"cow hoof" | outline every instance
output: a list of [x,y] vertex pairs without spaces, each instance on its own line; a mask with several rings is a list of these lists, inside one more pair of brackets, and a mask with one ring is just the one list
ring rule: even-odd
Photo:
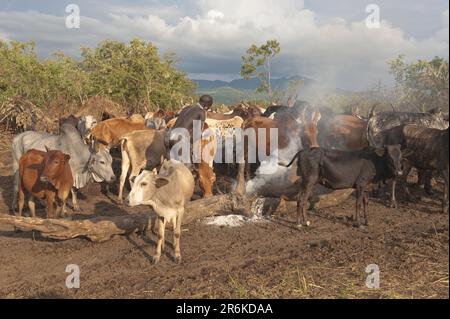
[[390,208],[395,208],[393,209],[397,208],[397,203],[395,202],[391,202],[390,204]]
[[156,255],[152,257],[152,262],[153,264],[157,264],[159,262],[160,258],[160,256],[156,256]]
[[310,226],[311,222],[309,221],[308,220],[305,224],[305,226],[308,226],[306,227]]
[[175,256],[174,259],[175,263],[180,264],[181,262],[181,256]]
[[361,226],[362,225],[358,222],[355,222],[351,225],[356,228],[360,228]]
[[435,194],[434,190],[432,189],[425,189],[426,194],[431,196]]
[[73,211],[76,212],[82,212],[82,210],[79,206],[75,206],[74,208],[73,206]]

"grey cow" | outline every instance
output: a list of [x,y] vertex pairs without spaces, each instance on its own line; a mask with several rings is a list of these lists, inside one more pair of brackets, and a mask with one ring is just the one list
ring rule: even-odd
[[75,188],[79,189],[85,186],[91,177],[97,182],[105,181],[110,182],[114,181],[115,177],[112,168],[112,158],[107,150],[103,150],[97,153],[92,153],[88,145],[84,144],[82,138],[74,125],[69,123],[62,123],[60,129],[60,135],[55,135],[42,132],[27,131],[20,134],[15,137],[12,142],[14,185],[13,201],[11,207],[13,211],[17,208],[17,198],[19,178],[19,160],[24,153],[31,149],[35,149],[45,151],[46,146],[51,149],[58,150],[70,155],[70,164],[74,180],[74,184],[72,190],[72,202],[75,210],[79,210]]

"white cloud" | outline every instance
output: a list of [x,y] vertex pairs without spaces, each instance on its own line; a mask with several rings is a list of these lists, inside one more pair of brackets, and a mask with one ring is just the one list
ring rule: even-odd
[[408,35],[388,21],[383,20],[380,29],[368,29],[363,20],[351,21],[337,17],[319,23],[315,12],[305,8],[303,1],[291,0],[266,0],[262,6],[260,0],[233,1],[229,0],[199,0],[192,5],[196,12],[188,15],[177,5],[164,6],[158,3],[144,7],[134,6],[111,7],[106,18],[82,17],[80,30],[69,30],[64,28],[64,18],[36,12],[0,12],[0,36],[21,40],[35,40],[45,54],[50,50],[63,50],[76,55],[80,44],[93,46],[102,39],[109,38],[127,41],[134,36],[153,42],[163,50],[175,51],[182,59],[181,67],[199,77],[211,78],[211,74],[222,74],[221,78],[238,77],[241,56],[251,43],[261,43],[270,38],[279,39],[283,53],[274,61],[275,75],[306,74],[339,87],[360,89],[380,79],[386,81],[390,79],[385,62],[403,52],[411,59],[432,57],[436,55],[448,57],[448,10],[437,15],[442,17],[442,28],[434,34],[418,40]]

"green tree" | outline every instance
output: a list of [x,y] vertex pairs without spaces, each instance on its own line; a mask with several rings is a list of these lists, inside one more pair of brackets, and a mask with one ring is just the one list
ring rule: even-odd
[[152,44],[134,38],[128,45],[117,41],[102,41],[95,50],[86,47],[82,48],[82,54],[83,60],[82,65],[83,69],[90,73],[92,84],[92,90],[100,94],[108,95],[118,102],[128,104],[137,111],[141,106],[171,108],[178,106],[180,99],[184,96],[194,94],[195,85],[187,77],[185,73],[175,69],[176,59],[174,53],[166,54],[164,58],[160,59],[157,48]]
[[404,60],[405,56],[401,55],[396,58],[388,62],[390,68],[390,72],[395,78],[397,87],[401,93],[400,99],[399,103],[413,106],[418,110],[423,112],[435,108],[448,109],[449,101],[449,64],[444,58],[436,57],[431,60],[418,60],[407,64]]
[[159,107],[172,109],[179,108],[181,100],[187,100],[195,95],[195,83],[190,81],[185,73],[176,69],[177,58],[174,53],[168,52],[161,58],[158,53],[158,49],[152,44],[134,38],[129,44],[116,41],[103,41],[95,48],[82,48],[81,61],[78,61],[59,52],[44,60],[37,57],[34,43],[13,41],[9,42],[0,42],[0,106],[7,100],[19,97],[28,101],[39,107],[46,107],[53,103],[64,107],[69,105],[74,106],[81,104],[89,97],[100,95],[106,96],[119,103],[123,104],[132,111],[140,111],[154,109]]
[[61,53],[56,53],[53,57],[53,59],[43,60],[38,59],[35,50],[35,44],[32,42],[24,42],[12,41],[8,43],[0,41],[0,103],[5,100],[10,98],[19,97],[25,98],[40,107],[46,105],[52,100],[61,99],[68,101],[82,100],[85,91],[87,87],[87,75],[80,72],[79,63],[73,59]]
[[242,57],[242,64],[240,73],[243,78],[248,80],[249,79],[255,77],[259,79],[261,83],[257,90],[258,93],[266,92],[271,99],[273,92],[271,85],[271,74],[272,76],[271,63],[272,59],[281,51],[280,44],[277,40],[268,40],[266,43],[258,47],[254,44],[246,51],[246,55]]

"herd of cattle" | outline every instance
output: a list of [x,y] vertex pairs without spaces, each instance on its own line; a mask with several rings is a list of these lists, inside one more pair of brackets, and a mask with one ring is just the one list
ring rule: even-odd
[[[26,200],[32,217],[35,217],[35,199],[46,200],[47,219],[66,216],[66,201],[71,192],[73,210],[79,210],[76,190],[82,188],[91,180],[110,183],[116,181],[111,150],[118,147],[121,152],[121,170],[119,182],[118,203],[123,204],[123,191],[127,177],[132,189],[126,199],[127,206],[150,205],[156,213],[158,240],[154,262],[158,261],[164,245],[164,231],[167,220],[173,224],[175,259],[180,260],[180,228],[185,205],[193,197],[198,183],[202,197],[213,196],[217,164],[209,159],[189,166],[170,158],[170,149],[174,143],[170,133],[176,128],[183,128],[192,133],[194,120],[201,121],[203,130],[210,129],[214,134],[201,137],[198,141],[191,139],[190,144],[199,143],[202,149],[208,147],[213,159],[217,151],[216,137],[224,137],[232,128],[255,129],[256,140],[245,140],[245,150],[251,142],[258,148],[261,130],[278,129],[278,148],[280,152],[292,146],[292,139],[299,142],[289,159],[290,163],[279,160],[279,166],[289,166],[297,160],[297,175],[300,179],[297,203],[297,226],[310,224],[306,215],[306,206],[315,184],[319,183],[331,189],[355,188],[357,201],[354,222],[359,225],[361,212],[367,225],[367,208],[371,186],[376,184],[384,195],[384,186],[391,180],[390,205],[396,207],[395,187],[397,181],[403,186],[409,200],[413,199],[407,187],[406,179],[413,166],[419,171],[419,183],[424,184],[426,192],[432,192],[431,180],[437,172],[445,181],[441,210],[448,213],[449,141],[448,117],[439,112],[419,113],[397,112],[375,112],[375,104],[367,118],[354,114],[335,114],[331,109],[312,107],[305,102],[289,106],[274,105],[264,109],[243,103],[225,114],[208,111],[209,106],[200,104],[183,107],[177,114],[161,110],[144,115],[136,114],[126,118],[113,118],[98,122],[93,116],[69,117],[61,120],[59,134],[29,131],[17,135],[12,141],[14,180],[14,189],[11,209],[21,215]],[[224,164],[229,170],[237,171],[235,192],[243,192],[246,179],[250,179],[257,165],[235,159],[235,163]],[[265,134],[266,151],[270,149],[270,134]]]

